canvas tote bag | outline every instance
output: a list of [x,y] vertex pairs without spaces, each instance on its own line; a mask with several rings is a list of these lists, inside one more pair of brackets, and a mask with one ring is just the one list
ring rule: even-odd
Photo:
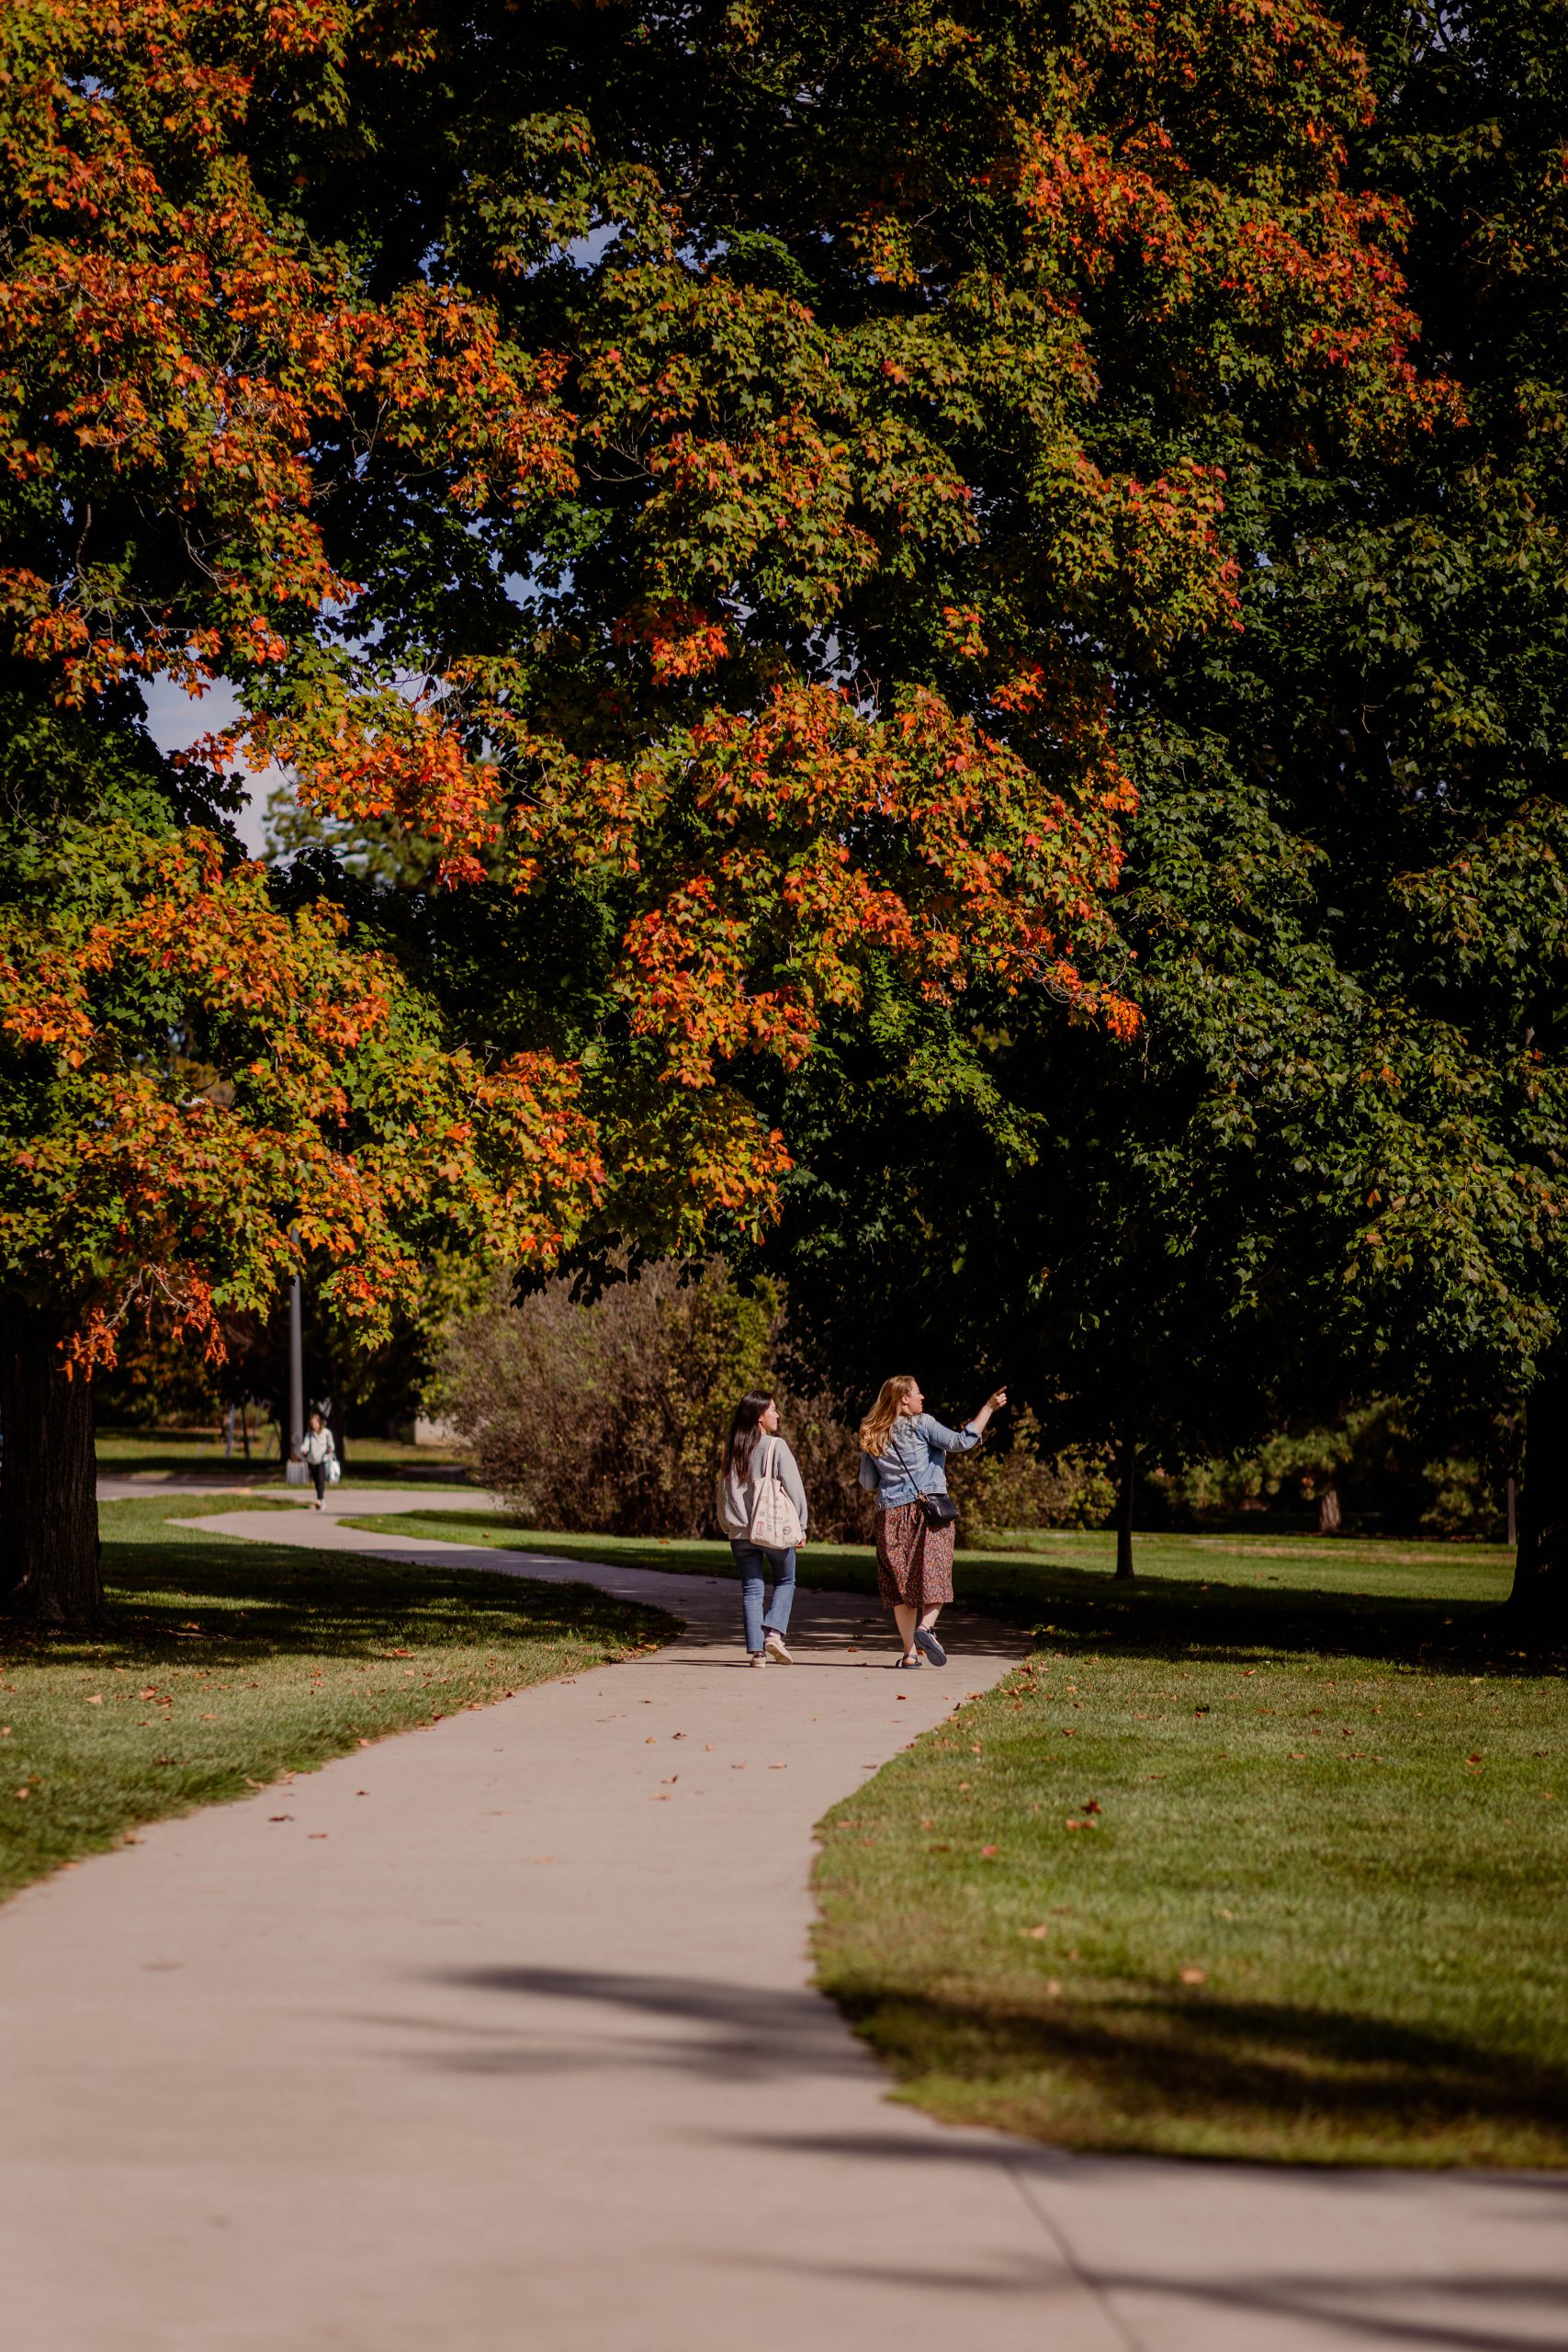
[[804,1531],[795,1507],[778,1473],[776,1440],[764,1436],[759,1447],[748,1522],[749,1540],[763,1550],[781,1551],[793,1549],[804,1541]]

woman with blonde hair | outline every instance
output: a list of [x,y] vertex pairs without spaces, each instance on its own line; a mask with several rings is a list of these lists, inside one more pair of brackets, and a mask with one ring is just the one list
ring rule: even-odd
[[880,1594],[893,1612],[903,1647],[902,1669],[919,1669],[924,1656],[939,1668],[948,1661],[934,1629],[941,1607],[953,1599],[953,1565],[956,1512],[946,1489],[945,1459],[977,1445],[993,1413],[1006,1405],[1006,1388],[997,1390],[958,1431],[947,1428],[924,1412],[924,1397],[913,1375],[899,1375],[886,1381],[860,1430],[860,1486],[877,1497],[876,1549]]

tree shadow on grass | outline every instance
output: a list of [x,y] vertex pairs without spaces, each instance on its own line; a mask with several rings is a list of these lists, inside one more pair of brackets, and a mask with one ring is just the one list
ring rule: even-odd
[[234,1668],[281,1654],[341,1659],[379,1657],[390,1644],[422,1649],[525,1639],[550,1642],[614,1638],[631,1647],[678,1633],[678,1621],[583,1584],[565,1585],[432,1566],[307,1552],[183,1533],[169,1544],[118,1542],[105,1546],[106,1588],[113,1622],[107,1635],[88,1642],[30,1635],[23,1629],[5,1628],[6,1654],[31,1663],[154,1664],[174,1658]]
[[1023,2003],[989,1996],[951,2000],[910,1987],[859,1983],[827,1986],[854,2028],[904,2080],[936,2085],[943,2115],[1008,2127],[1067,2147],[1110,2149],[1194,2147],[1207,2153],[1275,2160],[1568,2165],[1568,2071],[1458,2036],[1335,2009],[1175,1996],[1165,1987],[1135,1984]]

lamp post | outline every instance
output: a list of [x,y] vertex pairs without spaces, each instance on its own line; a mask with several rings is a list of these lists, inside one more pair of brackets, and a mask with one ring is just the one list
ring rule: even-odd
[[297,1275],[291,1281],[290,1295],[289,1362],[289,1441],[291,1460],[299,1456],[304,1432],[304,1403],[302,1361],[302,1299],[300,1278]]

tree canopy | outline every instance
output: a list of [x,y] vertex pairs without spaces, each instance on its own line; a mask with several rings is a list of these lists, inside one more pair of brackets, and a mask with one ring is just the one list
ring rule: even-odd
[[[3,689],[20,721],[8,759],[18,881],[3,908],[10,1122],[6,1313],[25,1321],[43,1246],[72,1276],[51,1295],[78,1357],[104,1351],[117,1296],[173,1285],[183,1311],[251,1296],[308,1252],[345,1304],[372,1317],[412,1278],[435,1208],[488,1250],[694,1246],[765,1231],[795,1156],[778,1116],[781,1081],[891,991],[952,1032],[976,1012],[1070,1055],[1130,1045],[1159,975],[1113,899],[1167,671],[1200,675],[1258,603],[1258,475],[1314,476],[1320,447],[1375,478],[1454,414],[1449,389],[1416,368],[1398,255],[1404,214],[1351,165],[1372,105],[1360,52],[1316,9],[1010,6],[966,25],[908,0],[853,16],[797,2],[663,14],[486,0],[464,8],[20,0],[0,25],[0,389],[6,512]],[[273,896],[219,846],[239,762],[290,763],[309,808],[427,841],[438,882],[403,908],[308,859]],[[238,689],[236,726],[173,769],[150,753],[135,688],[154,671]]]

